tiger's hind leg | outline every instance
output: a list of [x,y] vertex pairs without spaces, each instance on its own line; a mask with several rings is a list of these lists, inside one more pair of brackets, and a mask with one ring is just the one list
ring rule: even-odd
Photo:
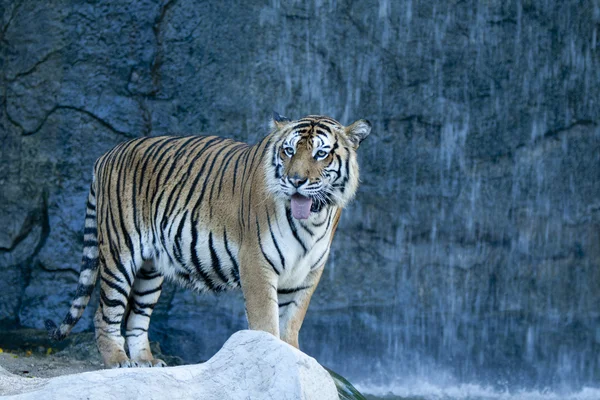
[[133,261],[124,263],[121,257],[113,257],[108,250],[108,245],[101,248],[100,265],[100,304],[94,318],[96,342],[104,362],[105,368],[120,368],[137,367],[136,363],[131,361],[127,355],[124,348],[125,340],[121,333],[122,320],[126,311],[128,299],[130,292],[135,269]]
[[129,353],[131,360],[141,367],[163,367],[167,364],[162,360],[154,358],[151,352],[148,337],[148,331],[151,315],[161,293],[164,276],[158,272],[150,261],[146,261],[138,272],[135,279],[129,305],[130,309],[126,325],[126,340]]

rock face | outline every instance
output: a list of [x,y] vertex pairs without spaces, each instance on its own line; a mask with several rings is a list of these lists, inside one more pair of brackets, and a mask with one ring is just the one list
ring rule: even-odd
[[295,399],[334,400],[339,399],[336,387],[328,372],[313,359],[269,334],[255,331],[240,331],[232,336],[218,353],[204,364],[165,368],[144,368],[105,370],[63,376],[46,380],[21,378],[0,371],[0,395],[12,395],[7,398],[22,399],[86,399],[91,398],[114,399],[134,398],[161,399],[169,398],[178,399],[232,400],[243,399]]
[[[75,288],[82,241],[84,206],[94,160],[117,143],[136,136],[187,133],[211,133],[254,142],[267,130],[267,118],[272,108],[289,117],[321,112],[347,123],[362,117],[373,121],[373,133],[359,150],[363,182],[355,203],[343,214],[328,265],[309,311],[300,340],[306,351],[354,381],[411,375],[444,376],[459,380],[522,385],[585,385],[600,381],[598,318],[600,267],[600,7],[595,0],[381,1],[374,7],[372,1],[248,1],[234,8],[226,2],[184,1],[0,1],[0,326],[43,327],[44,318],[61,319]],[[210,357],[233,331],[246,327],[241,296],[203,297],[168,286],[155,312],[151,335],[168,351],[193,362]],[[90,329],[92,313],[90,309],[76,329]]]

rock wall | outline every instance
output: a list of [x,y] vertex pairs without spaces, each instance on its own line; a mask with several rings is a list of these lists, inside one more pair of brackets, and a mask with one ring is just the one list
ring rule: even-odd
[[[373,121],[373,133],[359,150],[363,182],[356,200],[342,217],[329,264],[311,306],[301,338],[306,351],[355,380],[387,381],[411,374],[523,384],[554,382],[579,386],[600,381],[599,339],[600,267],[600,4],[597,0],[387,1],[249,1],[241,3],[194,1],[59,1],[36,2],[0,0],[0,326],[42,327],[44,318],[61,318],[75,289],[81,248],[85,198],[94,160],[115,144],[136,136],[187,133],[216,133],[255,143],[266,131],[271,109],[294,118],[314,112],[330,115],[346,124],[363,117]],[[168,286],[156,310],[151,335],[163,342],[163,347],[191,361],[209,358],[233,331],[245,327],[241,296],[201,296]],[[88,311],[77,329],[90,329],[92,310]]]

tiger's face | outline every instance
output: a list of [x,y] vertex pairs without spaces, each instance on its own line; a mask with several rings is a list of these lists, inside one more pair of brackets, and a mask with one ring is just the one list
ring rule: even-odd
[[371,124],[365,120],[359,120],[347,127],[330,118],[322,116],[309,116],[292,122],[276,114],[272,126],[275,140],[272,146],[272,152],[267,169],[267,180],[270,191],[277,196],[289,202],[293,217],[299,219],[308,219],[312,213],[318,212],[328,205],[343,207],[355,194],[358,184],[359,170],[356,155],[357,148],[370,132]]

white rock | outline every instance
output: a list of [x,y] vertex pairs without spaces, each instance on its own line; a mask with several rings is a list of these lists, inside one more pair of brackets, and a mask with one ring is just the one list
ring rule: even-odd
[[247,330],[235,333],[210,360],[202,364],[163,368],[144,368],[101,370],[47,379],[34,379],[22,378],[6,373],[0,373],[0,395],[7,395],[8,399],[56,400],[83,399],[171,399],[225,400],[232,399],[271,399],[276,400],[293,399],[338,400],[337,388],[328,372],[312,358],[267,333]]

